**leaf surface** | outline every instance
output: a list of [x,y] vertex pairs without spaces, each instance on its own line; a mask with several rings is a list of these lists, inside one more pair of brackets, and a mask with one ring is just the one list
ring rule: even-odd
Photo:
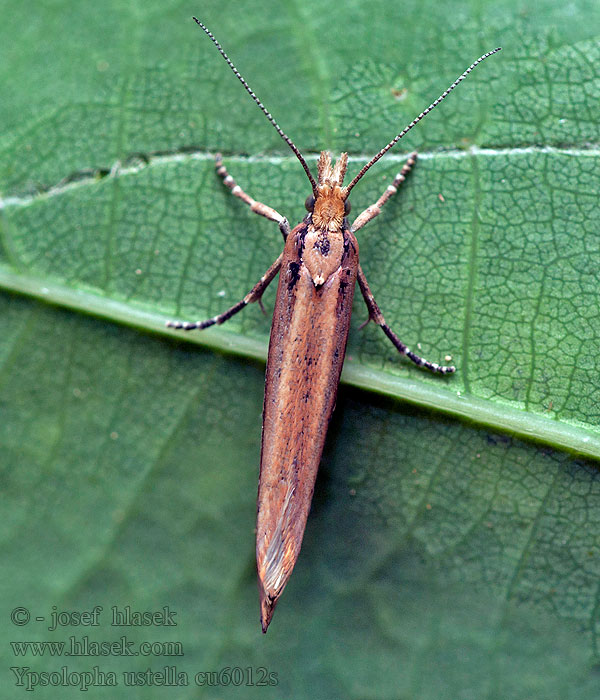
[[[184,11],[104,2],[70,9],[58,2],[34,16],[14,7],[4,28],[3,82],[12,99],[2,102],[0,258],[0,381],[3,559],[10,574],[2,590],[7,609],[27,605],[34,614],[105,607],[99,630],[67,627],[51,633],[37,623],[7,630],[7,639],[65,640],[72,634],[117,639],[122,632],[108,623],[111,605],[177,610],[178,627],[125,630],[129,640],[181,641],[184,657],[68,659],[69,668],[115,670],[120,684],[111,697],[165,697],[162,687],[126,688],[122,672],[175,665],[190,678],[177,697],[240,697],[234,684],[197,687],[195,672],[235,667],[276,672],[278,685],[247,684],[256,697],[597,697],[598,687],[587,666],[597,655],[599,550],[598,311],[598,45],[594,30],[595,5],[542,3],[535,10],[502,4],[358,3],[322,6],[268,3],[204,17],[254,89],[313,164],[320,148],[349,151],[352,174],[443,90],[478,55],[500,44],[505,50],[488,61],[367,175],[352,194],[353,214],[376,200],[414,147],[421,159],[401,191],[360,235],[361,261],[385,317],[405,342],[435,362],[450,354],[460,370],[451,378],[428,377],[402,360],[375,326],[357,331],[367,312],[358,298],[343,379],[358,388],[343,387],[328,440],[302,555],[266,638],[259,634],[253,539],[263,368],[270,320],[252,307],[219,329],[172,339],[163,327],[166,317],[205,318],[221,311],[246,293],[282,249],[278,231],[231,196],[214,175],[213,154],[222,150],[231,173],[248,192],[298,222],[308,190],[303,171]],[[65,659],[24,657],[16,662],[38,671],[60,669]],[[3,682],[14,693],[15,676],[8,672]],[[264,296],[272,309],[274,289]]]

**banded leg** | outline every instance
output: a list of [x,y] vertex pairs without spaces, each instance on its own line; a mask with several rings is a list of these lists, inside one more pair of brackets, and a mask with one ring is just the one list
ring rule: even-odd
[[182,330],[192,330],[196,329],[201,330],[209,327],[213,325],[220,325],[237,313],[250,303],[257,302],[261,303],[261,299],[262,295],[270,283],[280,270],[283,254],[283,252],[263,275],[259,281],[245,297],[237,303],[221,314],[206,320],[195,322],[173,321],[167,321],[166,326],[172,328]]
[[356,218],[351,227],[353,232],[357,231],[378,215],[379,215],[384,204],[397,192],[399,187],[405,180],[416,162],[417,156],[416,150],[409,157],[401,170],[394,179],[391,185],[388,186],[380,198],[372,205],[368,207]]
[[358,283],[368,309],[369,317],[363,326],[372,320],[381,327],[384,332],[400,353],[406,356],[414,363],[420,367],[423,367],[435,373],[446,374],[454,373],[457,369],[453,366],[445,366],[430,362],[422,358],[414,353],[404,344],[400,340],[387,324],[372,294],[361,266],[359,264],[358,271]]
[[286,218],[281,215],[274,209],[264,204],[253,199],[238,185],[234,179],[228,172],[226,167],[223,163],[221,154],[217,154],[215,160],[216,173],[222,178],[224,183],[231,191],[233,195],[239,198],[250,207],[252,211],[278,224],[285,241],[290,232],[290,228],[289,223]]

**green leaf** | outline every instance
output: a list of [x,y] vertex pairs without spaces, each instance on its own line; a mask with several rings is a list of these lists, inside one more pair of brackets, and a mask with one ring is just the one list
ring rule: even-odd
[[[266,638],[259,631],[253,541],[263,378],[270,319],[251,307],[221,328],[191,335],[166,333],[165,318],[207,318],[235,302],[253,285],[282,248],[278,228],[254,215],[214,177],[213,153],[221,151],[233,176],[248,192],[298,222],[308,190],[302,170],[185,10],[105,2],[8,9],[1,33],[6,51],[0,69],[8,98],[0,104],[4,133],[0,140],[0,393],[1,515],[5,668],[29,666],[32,672],[92,669],[117,673],[118,688],[91,688],[89,697],[165,698],[164,686],[126,688],[122,672],[172,667],[187,674],[189,685],[172,690],[173,697],[241,697],[235,684],[196,684],[195,673],[237,667],[244,671],[245,697],[595,698],[599,687],[590,665],[597,659],[600,483],[596,461],[600,455],[597,309],[599,88],[598,6],[581,0],[566,6],[545,0],[534,9],[513,3],[329,3],[236,5],[236,13],[208,12],[204,20],[312,165],[320,148],[349,151],[352,174],[486,50],[503,46],[367,175],[351,196],[356,214],[380,195],[414,147],[420,160],[400,192],[359,236],[362,265],[387,320],[405,342],[436,362],[449,353],[460,370],[450,378],[431,377],[406,364],[375,326],[357,332],[367,313],[357,297],[343,385],[330,431],[301,557]],[[67,641],[71,635],[99,640],[182,642],[183,656],[18,656],[8,641]],[[111,606],[176,611],[177,627],[121,628],[109,625]],[[89,611],[103,605],[100,627],[67,625],[48,631],[52,610]],[[28,607],[33,617],[24,627],[7,623],[14,607]],[[18,676],[9,670],[0,683],[12,697]],[[80,689],[59,687],[61,697],[80,697]],[[261,667],[277,675],[263,687]]]

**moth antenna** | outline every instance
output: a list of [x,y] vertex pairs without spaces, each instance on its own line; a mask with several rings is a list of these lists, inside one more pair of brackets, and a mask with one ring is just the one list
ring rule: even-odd
[[202,22],[193,16],[194,20],[208,36],[242,85],[270,122],[280,136],[292,150],[302,165],[311,184],[315,197],[317,193],[317,185],[303,156],[293,142],[283,131],[270,113],[262,103],[229,58],[215,37]]
[[410,130],[442,101],[446,98],[449,93],[472,72],[477,65],[490,56],[500,51],[501,46],[484,54],[474,62],[428,107],[422,112],[404,129],[391,141],[374,156],[360,171],[349,184],[346,189],[348,193],[369,169]]

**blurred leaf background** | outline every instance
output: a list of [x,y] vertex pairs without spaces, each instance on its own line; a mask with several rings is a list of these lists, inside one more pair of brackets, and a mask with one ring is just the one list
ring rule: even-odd
[[[0,443],[4,696],[20,692],[11,665],[39,671],[100,669],[117,673],[118,688],[92,687],[87,697],[268,698],[598,698],[600,527],[598,338],[599,6],[594,2],[425,2],[239,3],[227,9],[216,3],[69,3],[58,0],[30,6],[2,2],[0,182]],[[427,376],[403,362],[376,327],[357,332],[366,310],[358,299],[345,376],[326,447],[302,554],[266,638],[259,631],[253,540],[264,366],[270,319],[252,307],[221,329],[176,340],[162,329],[165,317],[203,318],[224,309],[245,293],[282,249],[279,232],[230,196],[214,175],[213,154],[220,150],[240,185],[297,222],[309,189],[300,167],[191,19],[195,13],[212,29],[255,91],[312,163],[321,148],[350,152],[353,173],[487,49],[504,47],[372,170],[352,195],[354,213],[374,201],[415,147],[421,161],[399,195],[360,236],[362,264],[388,320],[405,341],[436,362],[449,352],[460,371],[447,380]],[[86,634],[95,640],[180,641],[184,656],[16,657],[9,640],[63,641]],[[176,611],[177,627],[121,629],[109,625],[110,606]],[[122,672],[167,667],[188,673],[188,687],[125,687]],[[89,610],[96,604],[105,607],[101,626],[46,630],[51,610]],[[244,685],[197,686],[193,674],[227,668],[255,669]],[[15,605],[30,608],[33,621],[19,628],[8,621]],[[80,697],[78,688],[39,688],[48,697]],[[260,686],[261,667],[276,675],[277,685]],[[264,298],[272,309],[274,288]]]

